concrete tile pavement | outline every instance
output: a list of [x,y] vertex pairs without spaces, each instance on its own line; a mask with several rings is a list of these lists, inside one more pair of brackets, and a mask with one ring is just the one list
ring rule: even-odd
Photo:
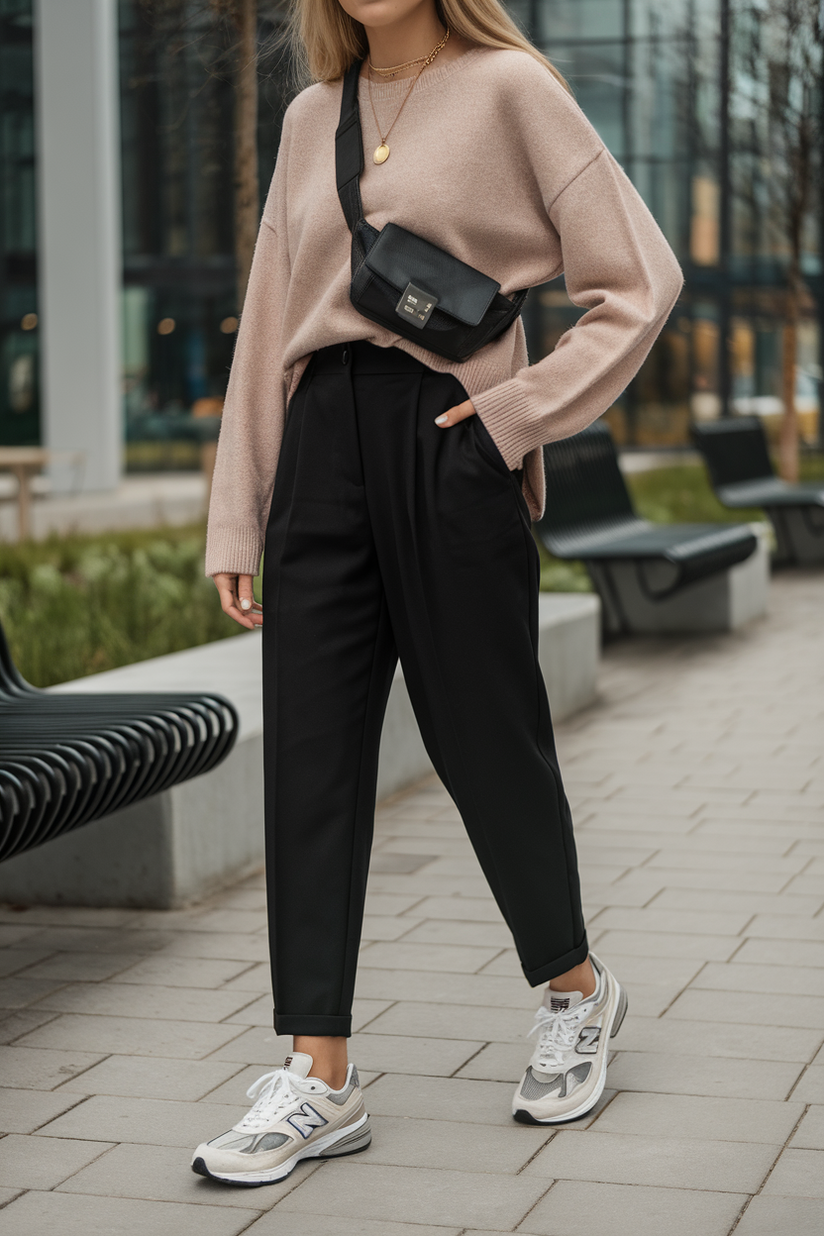
[[791,1145],[797,1147],[824,1150],[824,1106],[810,1105],[791,1140]]
[[205,1236],[486,1236],[515,1231],[526,1236],[662,1236],[819,1235],[824,1228],[824,667],[821,626],[824,579],[789,571],[775,578],[769,618],[731,637],[617,643],[605,652],[599,704],[559,728],[559,744],[575,815],[593,946],[625,981],[631,1001],[603,1100],[585,1120],[555,1130],[513,1124],[509,1099],[531,1049],[524,1039],[539,995],[528,987],[454,809],[436,782],[380,805],[356,1007],[353,1057],[360,1065],[375,1129],[373,1147],[353,1159],[301,1165],[286,1183],[262,1190],[225,1190],[188,1172],[189,1151],[196,1141],[228,1127],[244,1108],[250,1082],[286,1054],[270,1027],[263,883],[258,875],[199,906],[173,913],[0,906],[0,1236],[189,1233]]
[[[594,1231],[608,1233],[612,1236],[710,1236],[726,1236],[733,1228],[746,1201],[745,1195],[706,1191],[563,1180],[559,1180],[516,1230],[531,1236],[593,1236]],[[467,1232],[464,1236],[481,1236]]]

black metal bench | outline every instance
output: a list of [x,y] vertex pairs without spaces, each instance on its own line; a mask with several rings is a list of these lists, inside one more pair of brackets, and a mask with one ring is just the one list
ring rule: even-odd
[[706,463],[714,491],[722,504],[731,509],[759,507],[765,510],[775,530],[778,561],[789,563],[824,563],[824,483],[790,484],[775,475],[763,426],[759,417],[728,418],[692,425],[692,436]]
[[38,690],[26,682],[15,668],[0,625],[0,860],[8,858],[214,768],[228,755],[236,740],[239,722],[235,707],[219,694],[64,694]]
[[658,629],[656,618],[666,603],[693,585],[726,571],[749,558],[757,547],[757,537],[749,526],[716,524],[660,525],[638,518],[619,466],[616,449],[607,426],[599,421],[577,435],[543,447],[548,489],[546,511],[535,527],[543,544],[556,558],[583,561],[601,598],[605,629],[612,633]]

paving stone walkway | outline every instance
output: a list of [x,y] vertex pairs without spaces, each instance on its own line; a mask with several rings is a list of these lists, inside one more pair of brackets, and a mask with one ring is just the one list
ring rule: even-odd
[[603,664],[600,703],[561,728],[559,739],[577,825],[592,943],[627,985],[631,1004],[599,1110],[574,1126],[553,1130],[515,1125],[509,1117],[510,1094],[531,1050],[525,1039],[535,1004],[452,805],[433,781],[380,808],[352,1049],[363,1074],[375,1132],[373,1146],[361,1156],[301,1167],[280,1186],[251,1190],[226,1189],[189,1173],[193,1144],[226,1128],[246,1110],[246,1086],[285,1055],[271,1032],[262,880],[257,876],[204,904],[179,913],[4,908],[0,914],[0,1080],[0,1236],[165,1236],[459,1236],[511,1232],[542,1236],[777,1236],[821,1236],[824,1225],[824,578],[789,572],[775,578],[769,618],[740,635],[708,639],[626,642],[609,648]]

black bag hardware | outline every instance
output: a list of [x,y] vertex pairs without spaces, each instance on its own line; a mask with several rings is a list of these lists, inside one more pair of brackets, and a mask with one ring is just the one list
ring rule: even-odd
[[335,139],[337,192],[352,236],[350,300],[363,316],[450,360],[463,361],[504,332],[519,315],[529,289],[517,292],[511,300],[500,292],[499,283],[426,240],[391,222],[379,231],[364,220],[359,184],[364,162],[357,90],[362,60],[353,62],[344,77],[340,119]]

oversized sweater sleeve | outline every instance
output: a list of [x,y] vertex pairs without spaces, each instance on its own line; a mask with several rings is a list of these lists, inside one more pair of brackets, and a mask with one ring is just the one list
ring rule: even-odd
[[564,333],[550,355],[516,373],[512,378],[473,397],[473,403],[510,468],[519,467],[527,453],[540,445],[576,434],[608,409],[635,375],[672,310],[683,284],[682,271],[669,245],[636,189],[609,151],[602,147],[548,205],[548,216],[560,239],[567,292],[574,304],[587,310],[575,325]]
[[289,281],[289,260],[281,223],[287,143],[286,127],[255,246],[254,255],[229,378],[218,445],[209,510],[205,567],[207,576],[219,573],[258,574],[262,549],[262,534],[272,493],[285,416],[285,391],[281,313]]

